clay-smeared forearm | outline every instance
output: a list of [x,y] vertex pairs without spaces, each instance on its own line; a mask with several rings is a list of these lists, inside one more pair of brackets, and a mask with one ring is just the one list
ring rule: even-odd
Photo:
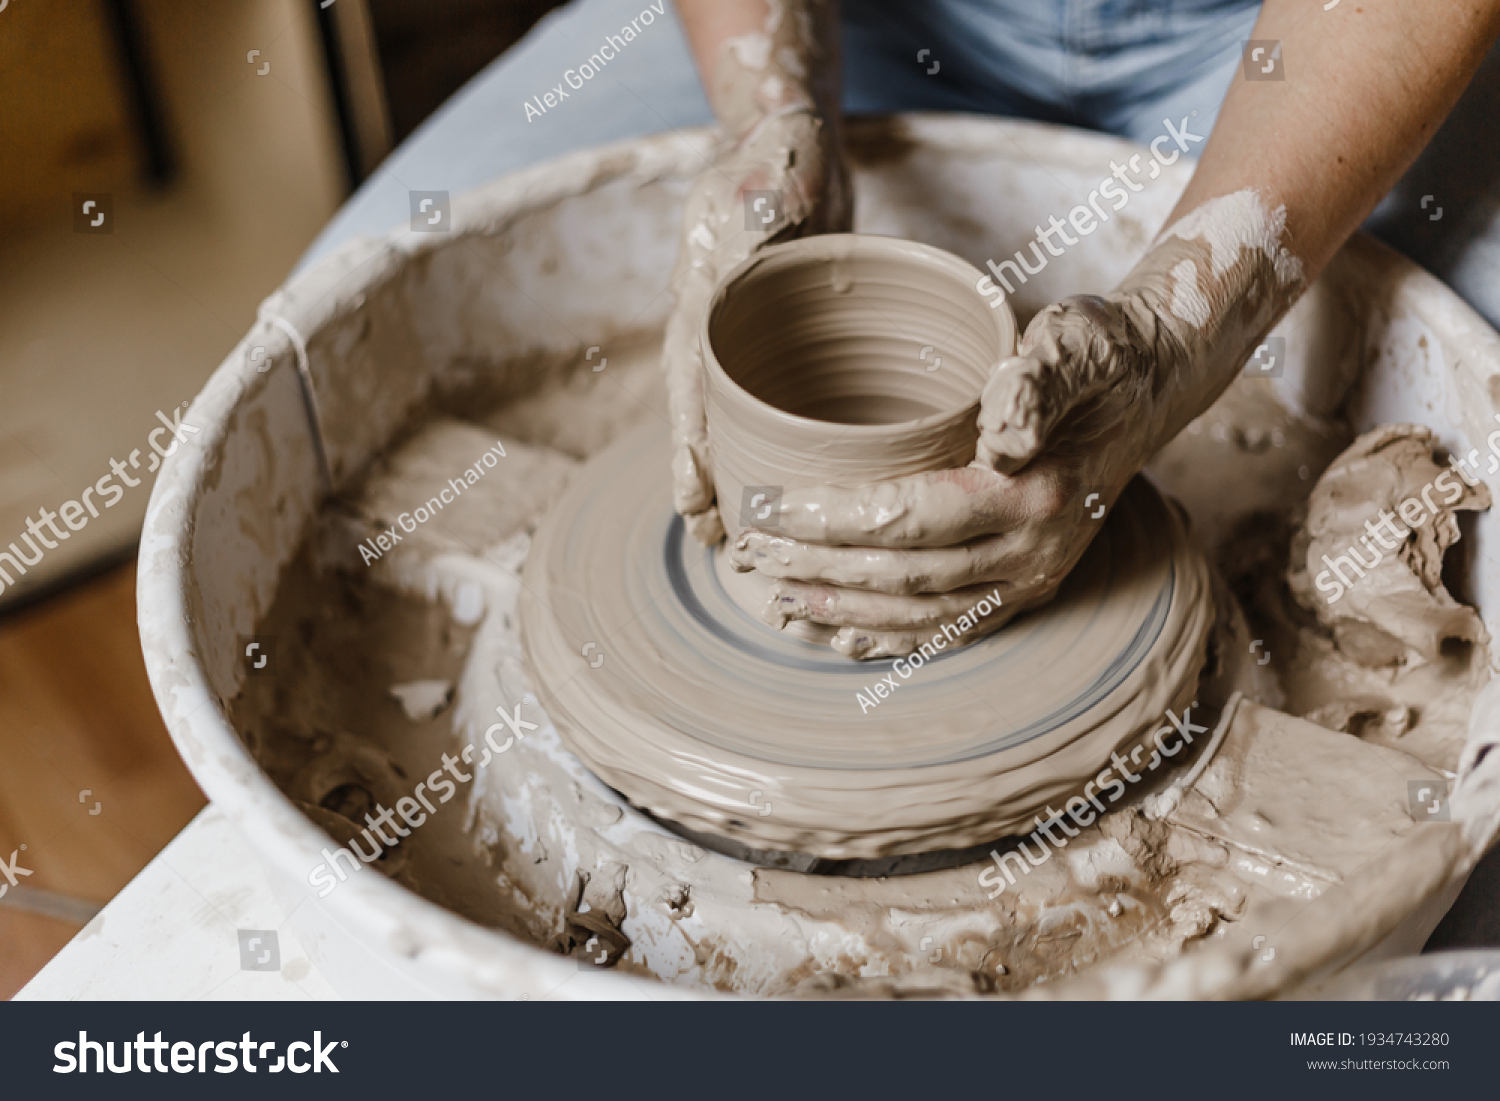
[[1495,0],[1404,0],[1400,3],[1346,4],[1324,13],[1299,0],[1265,0],[1251,38],[1279,41],[1285,80],[1233,81],[1192,180],[1166,224],[1170,225],[1216,197],[1253,187],[1271,208],[1286,207],[1286,246],[1302,260],[1310,283],[1416,158],[1461,95],[1500,28],[1500,3]]
[[[1421,0],[1318,11],[1293,0],[1266,0],[1250,38],[1279,41],[1284,81],[1233,81],[1197,169],[1152,253],[1121,290],[1140,289],[1152,300],[1170,282],[1171,315],[1194,321],[1187,337],[1200,344],[1200,354],[1185,356],[1174,377],[1157,379],[1157,391],[1176,386],[1181,394],[1164,413],[1158,447],[1218,398],[1262,338],[1411,165],[1460,96],[1500,29],[1500,0]],[[1246,259],[1226,277],[1208,277],[1197,263],[1198,292],[1164,268],[1180,250],[1172,238],[1212,242],[1227,263],[1231,253]]]
[[720,124],[731,138],[743,135],[764,117],[791,107],[809,107],[836,125],[838,117],[837,10],[833,0],[676,0],[678,10],[707,96]]

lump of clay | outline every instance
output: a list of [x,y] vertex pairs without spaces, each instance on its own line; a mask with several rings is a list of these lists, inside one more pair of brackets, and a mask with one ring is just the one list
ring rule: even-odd
[[1400,702],[1376,696],[1357,696],[1331,702],[1309,712],[1301,717],[1328,730],[1351,734],[1362,739],[1371,734],[1378,743],[1397,740],[1408,731],[1413,723],[1412,708]]
[[1330,631],[1340,652],[1366,668],[1437,661],[1445,641],[1486,642],[1488,637],[1475,610],[1454,600],[1442,583],[1443,553],[1460,538],[1455,511],[1488,509],[1492,500],[1484,483],[1467,480],[1435,456],[1431,430],[1417,425],[1385,425],[1361,436],[1323,473],[1309,498],[1305,517],[1293,534],[1288,581],[1293,597]]
[[1288,898],[1309,899],[1370,869],[1372,861],[1383,860],[1391,884],[1401,884],[1403,873],[1394,869],[1394,842],[1416,828],[1409,799],[1409,781],[1440,781],[1439,775],[1405,753],[1339,734],[1246,700],[1233,713],[1232,724],[1219,751],[1167,820],[1227,848],[1229,864],[1244,877]]

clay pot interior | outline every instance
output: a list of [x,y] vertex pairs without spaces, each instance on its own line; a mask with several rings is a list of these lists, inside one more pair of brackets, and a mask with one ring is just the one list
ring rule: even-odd
[[708,343],[725,374],[753,397],[794,416],[843,425],[888,425],[961,410],[976,401],[991,366],[1011,350],[1004,338],[1013,325],[996,325],[987,301],[973,287],[980,274],[965,262],[938,249],[890,238],[838,234],[772,246],[727,277],[710,315]]

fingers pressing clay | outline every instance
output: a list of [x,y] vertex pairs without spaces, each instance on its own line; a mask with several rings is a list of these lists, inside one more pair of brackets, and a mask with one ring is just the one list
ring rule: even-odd
[[777,532],[795,539],[829,545],[895,547],[944,546],[1011,529],[1047,505],[1047,488],[1039,478],[1023,484],[980,468],[938,471],[849,489],[827,486],[786,492],[777,510]]
[[976,450],[976,463],[1007,474],[1018,470],[1036,456],[1055,421],[1045,389],[1046,383],[1055,373],[1055,369],[1031,354],[1006,359],[999,364],[985,387],[979,419],[980,438]]
[[960,545],[906,550],[854,547],[830,547],[803,543],[770,533],[751,531],[741,535],[729,552],[731,564],[739,571],[755,570],[772,578],[822,582],[851,589],[893,594],[940,593],[1004,578],[1003,588],[1046,584],[1056,572],[1051,550],[1029,535],[996,535]]
[[702,546],[712,547],[725,538],[726,533],[717,505],[712,505],[702,511],[683,514],[683,520],[690,535]]
[[779,582],[773,589],[768,611],[782,624],[794,620],[891,632],[928,630],[959,619],[985,599],[985,611],[981,618],[992,630],[1012,614],[997,586],[976,585],[939,594],[902,596],[793,581]]
[[[925,656],[936,656],[941,650],[959,648],[995,632],[1020,613],[1050,600],[1053,594],[1048,592],[1034,595],[1028,599],[995,607],[987,595],[965,605],[948,608],[953,617],[926,622],[919,628],[883,629],[852,625],[841,627],[830,642],[831,649],[856,660],[909,657],[920,652]],[[920,598],[926,600],[939,600],[944,598]],[[901,598],[908,602],[919,598]],[[913,611],[912,618],[921,613]]]
[[[848,220],[844,171],[835,151],[825,147],[830,138],[821,120],[800,111],[767,122],[721,156],[695,183],[689,195],[674,282],[677,301],[664,338],[663,358],[674,439],[674,496],[677,509],[686,516],[706,510],[715,500],[703,400],[703,366],[699,340],[708,305],[718,280],[758,247],[774,239],[840,227]],[[764,228],[746,229],[745,192],[762,190],[780,194],[774,220]]]
[[678,512],[686,516],[702,512],[713,505],[714,497],[706,427],[703,412],[702,360],[698,342],[698,330],[708,298],[702,273],[691,271],[686,273],[679,291],[677,306],[668,321],[663,348],[663,363],[667,378],[669,412],[673,433],[674,455],[673,461],[674,503]]

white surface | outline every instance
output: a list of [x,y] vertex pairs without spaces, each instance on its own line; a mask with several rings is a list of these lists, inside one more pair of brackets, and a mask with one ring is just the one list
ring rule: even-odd
[[[223,816],[210,804],[16,996],[16,1000],[168,999],[181,1000],[336,1000],[340,996],[312,964],[272,894],[258,858]],[[282,966],[277,972],[241,970],[238,929],[277,930]]]
[[[210,804],[56,956],[16,995],[15,1000],[143,1000],[334,1001],[349,998],[328,982],[295,931],[299,923],[308,929],[303,898],[287,913],[279,904],[259,858],[226,817]],[[605,997],[659,1000],[663,994],[649,983],[631,979],[624,994],[615,983],[600,990],[603,974],[581,969],[548,989],[520,992],[515,999],[539,1001],[562,993],[561,985],[572,984],[566,997]],[[276,930],[282,963],[278,972],[242,970],[238,929]],[[366,966],[356,998],[405,1000],[415,996],[407,980],[388,969]]]

